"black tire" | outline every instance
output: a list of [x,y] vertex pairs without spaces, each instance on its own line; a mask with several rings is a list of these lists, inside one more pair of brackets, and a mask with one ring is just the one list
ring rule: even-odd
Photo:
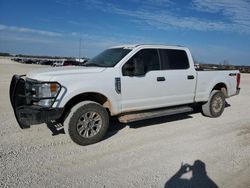
[[92,144],[99,142],[103,138],[106,133],[109,126],[109,116],[107,110],[104,108],[99,104],[92,101],[84,101],[74,106],[68,116],[64,122],[64,128],[65,132],[72,140],[74,142],[82,146]]
[[210,117],[214,117],[213,118],[221,116],[222,112],[223,113],[225,106],[225,97],[222,91],[217,90],[213,90],[210,95],[209,98],[208,102],[202,105],[202,111],[203,115]]

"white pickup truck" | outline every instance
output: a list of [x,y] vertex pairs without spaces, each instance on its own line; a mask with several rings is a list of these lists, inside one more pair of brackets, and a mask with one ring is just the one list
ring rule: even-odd
[[49,122],[55,120],[62,123],[65,131],[75,143],[82,145],[86,145],[95,143],[101,140],[107,132],[110,116],[116,116],[122,122],[127,122],[181,113],[189,112],[193,110],[193,104],[198,105],[205,116],[213,117],[217,117],[221,115],[225,106],[225,98],[239,94],[240,74],[238,70],[196,70],[194,64],[191,53],[187,48],[179,46],[151,45],[126,45],[109,48],[86,63],[81,67],[76,66],[41,69],[31,72],[26,75],[14,75],[11,82],[10,89],[10,99],[17,121],[21,128],[28,128],[32,125]]

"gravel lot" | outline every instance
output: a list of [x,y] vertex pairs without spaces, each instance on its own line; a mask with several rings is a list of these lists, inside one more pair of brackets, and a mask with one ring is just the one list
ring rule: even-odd
[[[16,121],[9,101],[8,94],[10,79],[14,73],[23,74],[33,69],[43,67],[38,65],[25,65],[16,63],[6,59],[0,59],[0,179],[0,187],[129,187],[175,187],[183,187],[184,183],[195,185],[201,181],[208,187],[245,188],[250,188],[250,75],[242,74],[241,89],[240,95],[227,100],[229,105],[220,118],[207,118],[198,113],[160,118],[128,124],[123,124],[113,121],[106,139],[94,145],[82,147],[75,144],[61,131],[53,131],[45,124],[34,126],[27,130],[21,130]],[[194,165],[191,171],[181,176],[179,169],[182,163],[194,164],[197,159],[201,161]],[[207,175],[203,173],[205,164]],[[214,186],[208,183],[214,181]]]

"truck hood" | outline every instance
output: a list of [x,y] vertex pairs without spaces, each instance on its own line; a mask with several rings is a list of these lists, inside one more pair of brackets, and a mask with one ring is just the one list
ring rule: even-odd
[[43,68],[32,71],[27,74],[27,77],[33,79],[43,81],[52,81],[50,80],[54,77],[70,75],[83,74],[97,73],[100,72],[104,71],[106,68],[100,67],[87,67],[71,66],[68,66],[64,67]]

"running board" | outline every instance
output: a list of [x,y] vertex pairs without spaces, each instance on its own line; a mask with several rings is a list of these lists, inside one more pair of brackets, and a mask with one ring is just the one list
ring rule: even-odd
[[194,109],[188,106],[182,106],[180,107],[176,107],[164,109],[150,110],[152,111],[143,112],[139,112],[130,114],[126,114],[121,116],[118,118],[121,123],[128,123],[133,121],[137,121],[147,119],[159,117],[171,115],[183,113],[194,111],[192,110]]

